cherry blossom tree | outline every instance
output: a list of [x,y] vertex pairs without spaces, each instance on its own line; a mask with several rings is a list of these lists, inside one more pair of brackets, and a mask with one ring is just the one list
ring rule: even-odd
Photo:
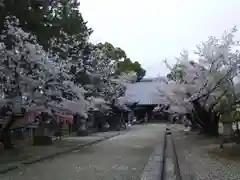
[[34,92],[46,79],[49,75],[49,69],[50,67],[47,61],[47,57],[41,46],[37,44],[36,37],[29,33],[24,32],[19,26],[18,19],[14,17],[7,17],[5,21],[5,28],[1,34],[1,48],[0,52],[1,70],[1,79],[0,81],[3,106],[9,105],[12,111],[12,115],[10,119],[4,123],[1,132],[1,138],[6,148],[11,148],[11,144],[9,136],[9,129],[16,119],[13,115],[22,114],[23,107],[22,104],[22,99],[23,95],[28,96]]
[[[125,87],[126,83],[135,82],[137,78],[136,73],[132,72],[127,73],[123,73],[119,75],[116,75],[117,67],[117,61],[108,57],[107,54],[97,47],[95,47],[91,53],[89,57],[89,60],[87,66],[85,66],[86,71],[91,80],[90,82],[92,88],[89,90],[93,92],[92,102],[95,102],[95,99],[102,99],[102,101],[101,108],[105,107],[104,103],[105,104],[111,104],[111,106],[116,106],[116,104],[118,97],[122,96],[125,90]],[[103,125],[101,126],[105,127],[109,127],[107,121],[102,119],[103,118],[100,118]],[[87,86],[89,87],[89,83]]]
[[44,38],[44,42],[41,46],[38,41],[42,37],[38,37],[31,33],[23,30],[23,28],[28,31],[29,29],[19,22],[18,18],[13,16],[6,16],[4,27],[0,35],[0,92],[1,96],[0,103],[1,107],[7,106],[11,113],[10,118],[3,123],[0,133],[1,140],[4,144],[6,148],[11,148],[11,143],[9,134],[9,130],[18,118],[14,117],[18,114],[23,114],[25,111],[37,109],[50,114],[53,106],[60,106],[68,109],[82,118],[86,120],[89,109],[92,105],[96,106],[96,101],[92,99],[103,99],[102,104],[108,104],[119,97],[124,93],[126,83],[131,83],[136,81],[136,74],[132,72],[119,74],[117,63],[115,56],[110,56],[101,48],[88,42],[90,31],[84,28],[83,32],[69,33],[69,28],[62,28],[58,27],[58,32],[56,37],[52,33],[49,40]]
[[[211,37],[205,42],[198,46],[195,53],[198,58],[194,61],[190,60],[187,52],[182,53],[177,63],[173,69],[168,65],[172,72],[167,76],[174,81],[172,85],[173,89],[167,93],[165,93],[168,100],[168,104],[170,105],[170,110],[174,108],[176,113],[184,112],[186,114],[192,114],[189,117],[193,125],[200,128],[204,132],[208,134],[217,135],[218,133],[218,126],[220,117],[229,117],[227,114],[231,113],[232,108],[238,101],[236,98],[234,84],[234,80],[238,75],[238,69],[240,61],[239,54],[235,47],[239,44],[234,39],[234,35],[236,31],[235,27],[229,32],[224,34],[221,38]],[[224,119],[226,121],[232,121]]]
[[[71,80],[71,76],[68,76],[67,71],[69,67],[67,62],[61,64],[58,60],[61,56],[51,56],[43,50],[42,46],[39,45],[35,36],[30,33],[24,32],[19,25],[17,17],[7,17],[5,23],[5,28],[1,34],[1,47],[0,51],[1,71],[1,77],[0,81],[1,89],[0,88],[1,96],[1,105],[4,106],[8,105],[12,113],[11,118],[4,123],[1,130],[1,140],[5,146],[5,148],[11,148],[11,143],[9,134],[9,130],[17,119],[15,115],[24,113],[22,109],[38,109],[41,107],[42,111],[47,111],[49,114],[51,109],[50,104],[59,104],[69,109],[75,113],[78,112],[78,113],[86,116],[86,102],[84,99],[84,90],[77,86],[66,80]],[[23,97],[25,100],[25,104],[23,104]]]
[[[51,39],[52,43],[51,49],[53,53],[56,52],[53,57],[56,59],[53,61],[61,67],[60,71],[65,74],[67,79],[74,82],[74,86],[79,86],[87,91],[86,92],[85,95],[90,98],[86,99],[90,105],[86,109],[92,108],[95,109],[99,109],[98,104],[98,99],[103,99],[100,107],[104,107],[112,101],[122,95],[125,89],[125,82],[132,82],[136,81],[136,73],[131,72],[127,73],[123,73],[119,75],[116,75],[117,69],[117,60],[112,58],[115,56],[110,56],[101,48],[90,43],[86,43],[86,47],[83,49],[79,49],[79,44],[84,44],[77,40],[74,36],[69,36],[67,33],[63,32],[62,33],[61,39]],[[86,124],[86,120],[81,119],[81,124]],[[80,127],[86,127],[86,125],[83,125]]]

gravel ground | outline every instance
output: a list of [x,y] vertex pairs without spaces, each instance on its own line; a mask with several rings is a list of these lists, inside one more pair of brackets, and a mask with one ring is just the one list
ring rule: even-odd
[[63,156],[60,156],[54,159],[28,166],[25,166],[16,170],[0,176],[0,180],[73,180],[132,180],[139,179],[145,165],[148,161],[148,159],[154,148],[158,144],[163,140],[158,136],[161,136],[165,126],[158,124],[151,124],[146,126],[139,126],[125,134],[116,137],[97,144],[90,147],[83,148],[79,150]]
[[209,156],[205,148],[210,145],[202,144],[202,145],[194,141],[190,141],[187,136],[192,136],[183,134],[181,126],[177,125],[172,127],[174,138],[175,145],[178,152],[179,160],[179,164],[181,167],[181,172],[183,176],[183,180],[191,179],[192,180],[240,180],[240,163],[232,161],[225,161],[221,159],[215,159]]

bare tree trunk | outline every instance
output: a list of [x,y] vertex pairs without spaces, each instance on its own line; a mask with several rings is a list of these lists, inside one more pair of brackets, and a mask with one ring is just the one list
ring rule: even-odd
[[201,128],[200,130],[203,134],[211,136],[218,136],[219,134],[218,129],[219,119],[220,119],[219,115],[215,112],[207,111],[201,106],[199,102],[193,102],[196,114],[194,120]]
[[33,138],[33,144],[36,145],[51,145],[52,143],[52,138],[50,136],[46,135],[46,124],[45,124],[47,120],[47,114],[43,113],[41,113],[41,116],[38,127],[36,130],[36,133]]
[[16,119],[12,114],[8,120],[5,121],[7,121],[3,128],[2,129],[0,134],[1,140],[1,141],[3,144],[4,145],[4,149],[9,150],[7,149],[12,149],[14,147],[11,140],[10,129],[12,125],[13,125],[16,120]]
[[8,131],[4,131],[6,132],[2,131],[1,136],[1,141],[3,144],[5,150],[8,150],[13,149],[14,146],[13,145],[11,141],[11,139],[10,132]]

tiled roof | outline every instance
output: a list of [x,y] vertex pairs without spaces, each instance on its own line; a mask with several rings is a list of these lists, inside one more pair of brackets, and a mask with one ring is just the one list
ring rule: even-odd
[[126,97],[132,100],[130,101],[138,102],[139,105],[152,105],[161,104],[162,98],[160,95],[159,90],[158,90],[161,85],[161,81],[157,80],[151,80],[153,81],[147,80],[148,81],[142,80],[144,81],[136,82],[138,83],[128,84],[126,87],[125,97]]

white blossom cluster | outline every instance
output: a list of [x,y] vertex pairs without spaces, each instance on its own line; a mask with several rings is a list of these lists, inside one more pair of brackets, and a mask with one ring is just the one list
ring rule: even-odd
[[205,42],[197,46],[197,50],[195,53],[196,59],[192,60],[190,59],[187,51],[184,51],[178,59],[177,64],[173,67],[171,67],[166,63],[170,70],[173,78],[163,86],[162,85],[160,93],[164,100],[162,102],[169,107],[168,112],[172,113],[183,114],[190,113],[194,110],[193,103],[197,101],[208,111],[224,111],[230,108],[234,104],[238,102],[237,90],[235,80],[239,75],[240,55],[238,49],[238,42],[235,38],[236,28],[234,28],[229,32],[225,32],[221,38],[211,37]]
[[[114,74],[116,70],[116,63],[114,59],[110,59],[99,49],[94,46],[87,61],[82,57],[82,49],[77,48],[81,42],[77,41],[74,37],[70,36],[64,32],[61,33],[61,39],[51,39],[52,46],[48,51],[44,50],[42,46],[38,44],[37,39],[33,34],[26,32],[19,26],[18,19],[14,17],[7,17],[5,23],[5,30],[0,35],[0,84],[1,106],[8,104],[15,107],[12,109],[18,109],[25,108],[34,110],[35,109],[48,110],[55,106],[60,106],[83,116],[87,116],[87,112],[89,108],[94,107],[101,103],[103,104],[119,97],[124,89],[125,83],[135,81],[137,75],[133,73],[119,75],[117,76]],[[74,73],[70,73],[74,66],[76,72],[84,71],[92,81],[87,84],[76,84],[74,80]],[[96,93],[90,97],[86,98],[86,94],[91,91]],[[54,53],[53,49],[59,49],[58,53]]]

